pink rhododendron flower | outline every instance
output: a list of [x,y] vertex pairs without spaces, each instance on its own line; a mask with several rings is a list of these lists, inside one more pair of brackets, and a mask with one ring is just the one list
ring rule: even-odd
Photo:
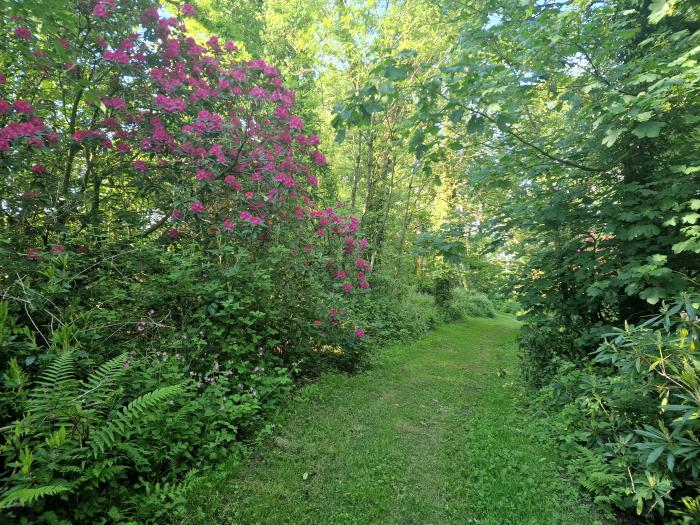
[[305,245],[304,248],[305,251],[309,252],[313,250],[313,246],[311,245]]
[[6,114],[9,110],[9,105],[5,100],[1,99],[0,100],[0,114]]
[[181,219],[183,216],[183,212],[180,210],[174,210],[171,215],[171,218],[175,220]]
[[39,248],[28,248],[25,250],[26,258],[27,260],[32,261],[36,261],[40,258],[41,254],[41,249]]
[[234,222],[229,218],[228,218],[224,220],[224,229],[228,231],[232,231],[234,228]]
[[168,237],[172,239],[174,239],[179,238],[180,234],[180,232],[178,229],[174,228],[173,228],[168,231]]
[[93,9],[92,14],[97,17],[104,17],[108,16],[108,13],[103,3],[98,3]]
[[320,327],[322,325],[322,321],[321,320],[317,320],[314,322],[315,326]]
[[186,16],[194,16],[197,12],[196,8],[192,5],[188,3],[187,3],[183,5],[182,10],[183,14]]
[[37,163],[32,166],[31,171],[36,174],[41,174],[46,172],[46,168],[43,164]]
[[187,105],[185,100],[180,98],[170,98],[164,95],[156,95],[156,103],[162,107],[165,111],[170,112],[182,112],[187,109]]
[[355,330],[355,337],[360,338],[364,337],[365,335],[365,330],[361,328],[359,328]]
[[312,160],[316,165],[321,167],[326,165],[327,163],[325,155],[324,155],[320,152],[316,150],[311,155]]
[[242,187],[240,183],[236,178],[236,177],[232,175],[229,175],[224,178],[224,182],[235,190],[239,192],[242,188]]
[[205,207],[204,206],[201,202],[197,200],[198,201],[194,201],[190,207],[190,210],[194,213],[200,213],[205,211]]
[[35,111],[32,105],[26,101],[19,99],[14,102],[12,107],[16,111],[25,114],[30,114]]
[[303,129],[303,123],[302,119],[297,116],[292,115],[290,118],[290,128],[293,129],[299,130]]
[[119,110],[126,110],[127,106],[124,100],[120,98],[102,98],[102,101],[105,106]]
[[51,255],[52,254],[60,254],[65,252],[65,250],[64,246],[60,245],[55,245],[50,248]]
[[307,178],[307,183],[311,186],[315,187],[318,185],[318,181],[317,177],[313,175],[309,175]]
[[214,180],[216,178],[215,177],[214,173],[209,170],[203,169],[198,169],[200,170],[196,170],[196,172],[195,176],[197,180],[202,181],[210,182]]
[[352,290],[352,285],[349,283],[345,283],[342,288],[345,293],[350,293]]
[[124,64],[129,64],[129,57],[127,53],[123,50],[118,50],[114,51],[103,51],[102,56],[105,60],[117,63]]
[[137,160],[133,162],[133,168],[138,171],[143,172],[149,171],[148,170],[148,166],[145,162],[138,160]]
[[21,39],[25,40],[29,40],[32,36],[31,33],[27,27],[17,27],[14,31],[14,36]]
[[335,309],[331,309],[329,313],[329,317],[333,318],[337,317],[337,310]]

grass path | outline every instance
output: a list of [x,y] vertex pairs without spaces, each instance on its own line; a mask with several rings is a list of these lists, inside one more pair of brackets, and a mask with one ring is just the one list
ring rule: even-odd
[[477,319],[443,327],[419,341],[383,349],[373,368],[355,376],[329,375],[304,389],[289,404],[280,423],[282,431],[244,465],[230,467],[199,482],[188,496],[192,512],[190,523],[253,524],[436,524],[500,524],[529,525],[566,524],[589,525],[599,522],[577,498],[576,490],[559,476],[559,466],[548,445],[538,441],[535,425],[523,410],[523,390],[517,378],[515,337],[519,326],[511,318],[500,317],[492,320]]

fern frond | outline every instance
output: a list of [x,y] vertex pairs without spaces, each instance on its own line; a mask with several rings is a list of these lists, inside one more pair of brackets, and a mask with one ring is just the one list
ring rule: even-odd
[[91,374],[87,380],[82,382],[84,392],[80,397],[86,400],[87,403],[102,405],[107,404],[109,399],[114,395],[116,391],[115,387],[118,383],[118,379],[126,372],[124,365],[128,359],[128,353],[124,353],[104,363],[94,371]]
[[48,485],[34,487],[20,486],[16,486],[4,493],[1,501],[0,499],[0,509],[16,506],[23,506],[34,503],[38,499],[70,491],[72,487],[69,483],[64,480],[58,479],[53,481]]
[[74,365],[74,356],[72,352],[63,352],[54,358],[43,373],[38,377],[37,384],[48,387],[55,387],[72,380],[75,374]]
[[79,383],[75,377],[74,356],[71,352],[63,352],[53,359],[46,369],[39,377],[36,384],[28,396],[26,409],[38,420],[48,420],[57,425],[69,423],[71,413],[75,411],[77,398],[80,392]]
[[115,445],[121,439],[127,437],[128,432],[134,427],[136,422],[149,413],[157,413],[164,402],[183,392],[183,385],[173,385],[160,388],[137,398],[124,407],[109,421],[100,428],[94,431],[91,436],[90,444],[96,457]]

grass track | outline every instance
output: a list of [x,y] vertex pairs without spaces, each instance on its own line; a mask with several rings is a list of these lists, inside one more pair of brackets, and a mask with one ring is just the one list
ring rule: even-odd
[[[519,325],[509,317],[475,319],[443,327],[419,341],[383,349],[371,370],[354,376],[328,375],[304,389],[288,404],[279,423],[282,432],[263,447],[244,465],[230,465],[198,481],[187,495],[192,517],[185,523],[256,524],[391,524],[588,525],[600,522],[578,498],[575,488],[560,476],[560,467],[548,443],[538,441],[537,425],[523,409],[525,391],[517,378],[515,339]],[[506,369],[505,377],[498,377],[497,371]]]

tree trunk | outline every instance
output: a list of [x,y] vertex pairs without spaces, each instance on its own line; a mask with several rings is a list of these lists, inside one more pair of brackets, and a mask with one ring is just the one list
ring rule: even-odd
[[357,136],[357,151],[355,157],[352,186],[351,201],[351,209],[355,209],[358,185],[361,175],[362,147],[362,131],[358,129]]
[[407,192],[407,195],[403,221],[397,256],[396,275],[399,275],[401,269],[404,246],[406,241],[408,225],[410,217],[411,200],[413,187],[413,182],[417,166],[416,164],[412,169]]

